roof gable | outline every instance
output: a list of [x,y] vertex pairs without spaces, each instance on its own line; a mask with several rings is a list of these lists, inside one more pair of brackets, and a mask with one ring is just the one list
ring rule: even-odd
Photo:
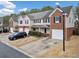
[[72,8],[72,6],[66,6],[68,7],[56,8],[55,8],[53,12],[49,15],[49,17],[57,11],[55,10],[60,10],[58,11],[65,13],[70,14],[70,12]]
[[61,13],[62,12],[64,11],[59,8],[57,8],[49,15],[50,18],[52,14],[53,15],[58,9]]
[[18,16],[13,15],[10,19],[16,22],[18,22],[18,19],[17,21],[18,17]]

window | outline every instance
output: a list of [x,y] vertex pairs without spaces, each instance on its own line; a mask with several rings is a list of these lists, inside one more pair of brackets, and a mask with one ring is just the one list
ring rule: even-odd
[[32,21],[35,23],[35,20]]
[[33,23],[41,23],[41,19],[37,19],[33,21],[35,22]]
[[27,25],[29,22],[29,20],[27,20]]
[[1,25],[1,21],[0,23]]
[[50,23],[50,19],[48,17],[48,23]]
[[54,23],[61,23],[61,16],[55,16],[54,19]]
[[71,18],[69,16],[69,23],[71,23]]
[[43,19],[43,23],[47,23],[48,21],[47,17],[46,19]]
[[26,21],[25,19],[25,23],[26,25]]
[[21,19],[20,24],[22,24],[22,20]]
[[37,23],[41,23],[41,19],[37,19]]
[[25,24],[28,24],[29,22],[29,20],[26,21],[25,19]]

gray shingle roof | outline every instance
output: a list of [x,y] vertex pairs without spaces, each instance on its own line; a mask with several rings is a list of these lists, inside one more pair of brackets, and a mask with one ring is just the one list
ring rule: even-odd
[[49,16],[49,14],[53,11],[51,10],[47,11],[45,11],[36,13],[28,14],[29,18],[34,19],[39,19],[44,18]]
[[[32,20],[33,19],[40,19],[49,17],[49,16],[53,11],[54,10],[50,10],[41,12],[29,14],[26,15]],[[69,6],[65,7],[59,8],[64,11],[64,12],[69,14],[72,7],[73,6]],[[18,20],[17,21],[18,16],[12,16],[13,20],[17,22]]]
[[62,11],[69,14],[71,10],[72,6],[66,6],[68,7],[62,7],[61,10],[64,10]]
[[18,16],[13,15],[11,18],[16,22],[18,22]]
[[[39,19],[48,17],[53,11],[54,10],[47,10],[49,11],[45,11],[36,13],[28,14],[29,18],[32,19]],[[59,9],[64,10],[62,11],[69,14],[72,7],[73,6],[66,6],[68,7],[63,7]]]
[[0,17],[0,22],[3,22],[3,17]]

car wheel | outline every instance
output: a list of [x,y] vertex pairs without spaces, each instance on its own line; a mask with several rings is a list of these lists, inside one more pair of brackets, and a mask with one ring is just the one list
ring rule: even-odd
[[12,38],[15,40],[16,40],[16,38]]
[[24,34],[24,39],[26,37]]

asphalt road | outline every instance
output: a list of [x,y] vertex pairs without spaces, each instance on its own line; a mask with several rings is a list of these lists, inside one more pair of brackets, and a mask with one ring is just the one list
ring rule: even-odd
[[20,52],[8,46],[1,42],[0,43],[0,58],[29,58],[31,57],[27,56]]

